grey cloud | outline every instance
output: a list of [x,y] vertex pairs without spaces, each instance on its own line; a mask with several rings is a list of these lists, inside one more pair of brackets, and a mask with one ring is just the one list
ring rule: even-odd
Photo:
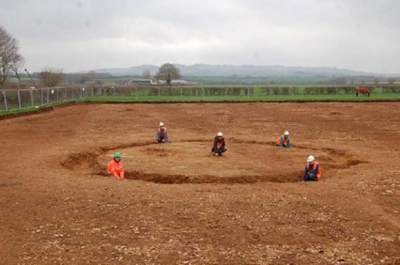
[[0,5],[8,7],[0,9],[0,23],[20,41],[21,50],[29,66],[36,70],[49,65],[64,67],[66,71],[75,71],[101,67],[124,67],[141,64],[160,64],[167,61],[185,64],[197,63],[230,64],[254,64],[267,65],[271,64],[317,66],[334,66],[356,70],[382,72],[400,72],[400,64],[396,62],[400,55],[397,47],[400,42],[399,25],[400,2],[395,0],[374,1],[370,0],[329,0],[325,1],[309,0],[265,1],[266,0],[198,1],[168,0],[162,1],[151,0],[143,1],[108,0],[54,1],[50,0],[36,1],[30,0],[10,1],[0,0]]

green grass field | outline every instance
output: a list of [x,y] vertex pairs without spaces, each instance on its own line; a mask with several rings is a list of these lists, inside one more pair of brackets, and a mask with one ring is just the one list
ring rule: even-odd
[[87,101],[102,102],[108,102],[112,101],[119,102],[196,102],[206,101],[209,102],[232,101],[260,101],[264,102],[285,101],[353,101],[400,100],[400,89],[390,90],[379,88],[372,88],[372,92],[370,97],[359,95],[359,97],[355,96],[355,91],[350,88],[344,88],[309,86],[286,87],[278,86],[271,87],[249,86],[224,86],[218,85],[216,86],[206,86],[180,87],[176,86],[166,87],[153,87],[133,88],[129,89],[123,88],[110,91],[110,95],[103,95],[87,99]]
[[[100,90],[101,93],[94,93],[95,97],[89,97],[65,101],[55,102],[40,106],[39,111],[47,107],[73,102],[95,102],[114,103],[124,102],[128,103],[175,102],[319,102],[335,101],[342,102],[360,102],[383,101],[400,101],[400,89],[372,88],[372,92],[370,97],[360,95],[358,98],[353,91],[346,88],[307,86],[276,86],[272,87],[250,86],[218,86],[194,86],[190,87],[186,86],[161,86],[133,87],[129,88],[125,87],[116,88],[112,87]],[[16,109],[16,93],[13,98],[8,95],[8,100],[13,100],[13,108],[7,111],[0,101],[0,116],[15,114],[39,110],[31,106],[31,100],[25,100],[22,109]]]
[[278,95],[238,96],[232,95],[210,96],[168,96],[164,95],[156,96],[102,96],[93,98],[89,98],[84,101],[93,102],[220,102],[231,101],[236,102],[257,101],[264,102],[287,101],[305,101],[303,102],[312,101],[361,101],[359,102],[368,101],[395,101],[400,100],[400,94],[381,94],[375,97],[357,97],[354,95],[347,95]]

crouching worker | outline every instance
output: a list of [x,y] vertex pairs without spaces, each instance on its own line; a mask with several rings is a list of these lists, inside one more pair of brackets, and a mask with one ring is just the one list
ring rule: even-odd
[[319,181],[321,178],[321,168],[318,162],[316,161],[315,160],[314,156],[310,155],[307,159],[307,165],[306,165],[303,177],[303,181]]
[[215,156],[222,156],[222,152],[223,153],[227,151],[227,147],[226,146],[224,137],[222,132],[218,132],[216,137],[214,139],[213,148],[212,146],[211,152],[213,152]]
[[123,166],[121,160],[121,155],[118,151],[116,154],[115,152],[113,159],[108,163],[108,167],[107,172],[110,177],[114,177],[117,179],[124,179],[124,171]]
[[169,143],[169,135],[167,129],[162,121],[161,123],[160,121],[159,127],[156,133],[156,142],[161,143],[164,141],[167,143]]
[[290,144],[289,133],[288,131],[285,131],[283,135],[278,138],[277,138],[276,142],[276,146],[285,147],[290,148]]

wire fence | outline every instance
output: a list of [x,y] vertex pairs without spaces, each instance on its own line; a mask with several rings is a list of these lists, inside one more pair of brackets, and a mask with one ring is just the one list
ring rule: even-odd
[[53,88],[43,88],[35,89],[37,88],[23,89],[0,90],[0,110],[4,110],[6,111],[10,110],[32,108],[61,102],[78,100],[94,96],[94,91],[93,87],[88,88],[82,87],[57,87]]
[[377,99],[400,100],[400,86],[375,86],[368,87],[370,94],[364,94],[360,93],[356,96],[356,86],[348,86],[266,86],[188,86],[145,85],[141,86],[128,86],[68,87],[42,88],[0,90],[0,111],[7,111],[11,110],[33,108],[57,103],[87,99],[96,98],[101,99],[118,100],[123,99],[129,101],[168,101],[172,100],[176,101],[195,100],[270,100],[278,99],[298,100],[305,99],[309,100],[318,99],[352,99],[369,97],[372,99]]
[[167,86],[149,85],[147,86],[137,86],[131,87],[123,86],[106,88],[101,95],[106,100],[147,101],[164,101],[211,100],[229,100],[258,100],[262,101],[275,100],[342,100],[364,100],[368,98],[370,100],[380,99],[395,100],[400,100],[400,86],[372,86],[368,87],[368,93],[356,93],[356,86],[258,86]]

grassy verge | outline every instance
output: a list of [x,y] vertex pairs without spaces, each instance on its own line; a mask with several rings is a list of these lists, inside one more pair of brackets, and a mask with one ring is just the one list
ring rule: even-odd
[[5,111],[0,111],[0,118],[5,116],[24,115],[24,113],[38,113],[51,110],[54,106],[79,103],[153,103],[151,102],[160,103],[165,102],[169,103],[190,102],[359,102],[392,101],[400,101],[400,93],[382,93],[380,94],[375,94],[370,97],[357,97],[352,94],[315,95],[304,95],[300,94],[290,95],[246,95],[224,95],[202,96],[190,96],[186,95],[178,96],[140,94],[123,96],[100,96],[72,101],[58,102],[42,106],[38,108],[32,107],[33,108],[16,109]]
[[6,111],[4,110],[0,111],[0,118],[6,116],[14,116],[12,115],[18,116],[23,115],[27,113],[39,113],[48,111],[52,110],[55,106],[63,106],[77,103],[78,102],[85,102],[82,100],[73,100],[75,101],[70,101],[56,102],[45,105],[32,107],[27,107],[20,109],[13,109]]
[[311,102],[320,101],[349,101],[353,102],[373,101],[396,101],[400,100],[400,94],[380,94],[373,97],[357,97],[352,94],[340,94],[338,95],[267,95],[245,96],[241,95],[237,96],[231,95],[209,96],[169,96],[165,95],[141,96],[103,96],[86,99],[86,101],[93,102],[225,102],[229,101],[236,102],[256,101],[265,102],[276,102],[288,101],[286,102],[297,101]]

